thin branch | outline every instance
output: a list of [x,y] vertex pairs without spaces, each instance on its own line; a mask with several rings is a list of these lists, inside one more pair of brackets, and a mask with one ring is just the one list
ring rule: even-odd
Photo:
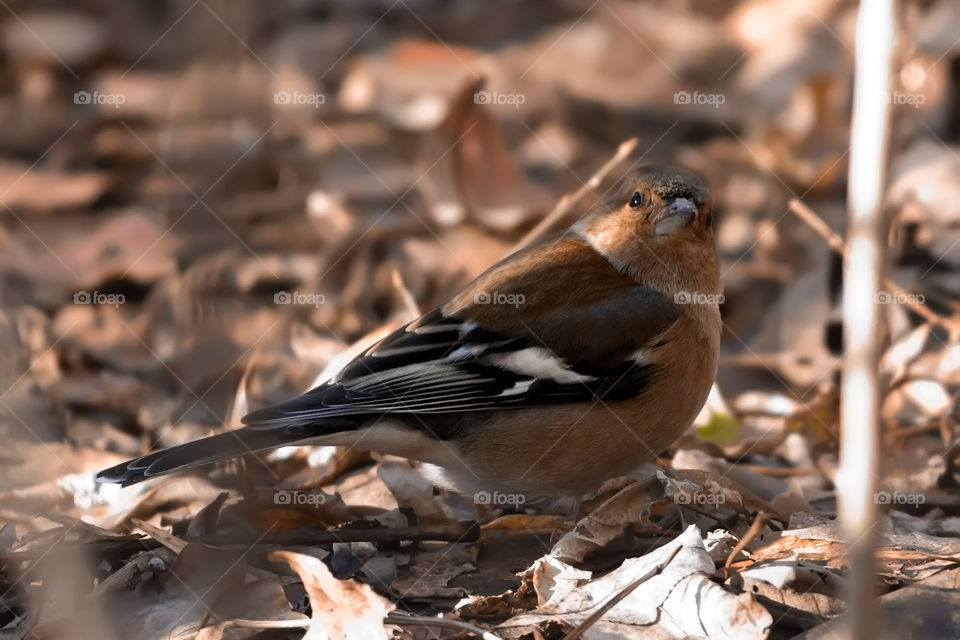
[[475,625],[463,621],[440,617],[432,617],[422,616],[396,611],[387,615],[384,620],[385,624],[410,627],[415,626],[446,628],[470,632],[485,640],[502,640],[500,636]]
[[588,192],[599,187],[605,177],[635,150],[639,139],[635,137],[627,140],[620,144],[614,156],[609,160],[577,190],[571,194],[564,195],[550,212],[510,250],[509,255],[527,247],[547,233],[560,221],[566,217],[575,204],[581,200]]
[[728,556],[724,565],[724,571],[729,572],[731,566],[737,557],[746,547],[751,542],[761,533],[768,520],[767,515],[763,512],[758,512],[752,524]]
[[[191,541],[219,547],[240,547],[282,545],[311,545],[358,542],[389,543],[412,540],[418,541],[474,542],[480,539],[481,529],[476,521],[441,523],[435,525],[372,529],[346,528],[329,530],[311,527],[304,527],[290,532],[270,533],[257,537],[246,534],[217,534],[177,537],[154,526],[135,519],[130,519],[140,528],[148,533],[150,537],[100,538],[82,545],[99,553],[117,553],[123,550],[147,550],[166,547],[178,554]],[[0,553],[0,564],[23,562],[42,556],[44,549],[30,549],[22,551]]]
[[358,528],[346,528],[326,530],[320,529],[294,531],[265,535],[257,541],[251,540],[249,535],[218,534],[183,538],[188,541],[199,541],[213,546],[258,544],[262,545],[273,544],[287,545],[361,542],[388,543],[412,540],[420,540],[458,542],[472,542],[479,540],[481,529],[476,521],[440,523],[432,525],[395,528],[364,529]]
[[[883,277],[882,281],[885,289],[895,294],[894,300],[905,305],[932,324],[941,326],[956,335],[960,334],[960,324],[950,318],[939,315],[900,287],[888,277]],[[813,211],[801,201],[794,199],[789,204],[790,210],[806,223],[826,241],[829,246],[845,258],[849,257],[849,250],[841,237],[837,234]]]
[[230,620],[223,623],[223,628],[271,629],[308,628],[312,620],[309,619],[295,619],[277,620],[273,621],[269,620],[258,620],[240,619]]

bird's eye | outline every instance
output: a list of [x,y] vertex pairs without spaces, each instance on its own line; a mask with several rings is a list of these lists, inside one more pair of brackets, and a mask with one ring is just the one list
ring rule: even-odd
[[632,194],[628,205],[632,208],[637,208],[643,205],[644,201],[644,197],[642,193],[637,191]]

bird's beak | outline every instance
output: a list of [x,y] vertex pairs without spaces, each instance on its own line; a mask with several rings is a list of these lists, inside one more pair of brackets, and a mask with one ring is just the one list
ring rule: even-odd
[[655,228],[656,235],[666,235],[676,231],[692,222],[696,218],[697,209],[693,202],[686,198],[672,198],[667,200],[660,220],[656,223]]

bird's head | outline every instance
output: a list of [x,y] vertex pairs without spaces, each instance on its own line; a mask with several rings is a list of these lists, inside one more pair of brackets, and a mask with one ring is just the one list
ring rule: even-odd
[[713,206],[708,185],[694,174],[676,167],[661,165],[647,165],[639,168],[630,175],[606,206],[589,214],[574,229],[615,264],[639,280],[647,280],[652,273],[657,280],[686,280],[689,276],[712,275],[718,271],[713,231]]

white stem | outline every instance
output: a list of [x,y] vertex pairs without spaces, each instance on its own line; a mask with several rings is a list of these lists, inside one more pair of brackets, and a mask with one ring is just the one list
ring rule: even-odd
[[843,308],[845,358],[843,369],[841,408],[842,435],[840,468],[838,474],[839,514],[844,531],[854,545],[851,554],[852,573],[849,588],[850,638],[872,640],[876,637],[874,549],[878,511],[875,499],[880,472],[881,453],[878,376],[883,317],[878,306],[886,242],[886,228],[882,208],[885,186],[890,123],[891,74],[895,42],[894,0],[862,0],[857,23],[855,78],[848,189],[848,252],[844,273]]

